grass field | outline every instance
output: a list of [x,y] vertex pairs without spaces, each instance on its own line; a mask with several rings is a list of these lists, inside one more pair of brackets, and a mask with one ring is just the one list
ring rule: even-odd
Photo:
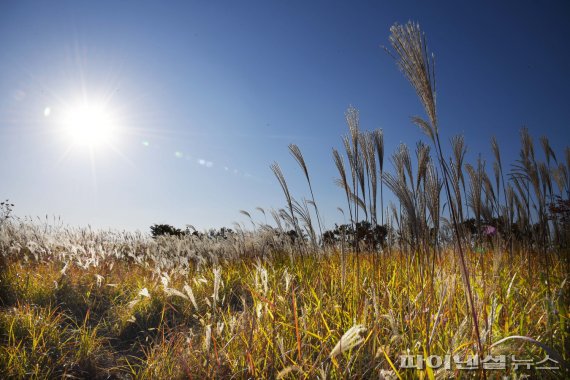
[[[335,250],[306,255],[303,259],[277,252],[261,257],[264,242],[245,236],[246,251],[228,259],[207,258],[203,241],[193,238],[164,237],[155,242],[125,235],[123,245],[117,236],[75,231],[50,243],[38,228],[10,238],[22,244],[4,263],[0,279],[2,306],[0,313],[0,372],[11,378],[51,378],[66,375],[83,378],[194,378],[209,377],[228,378],[297,377],[317,378],[397,378],[475,376],[478,372],[453,369],[432,371],[400,368],[400,354],[458,355],[462,358],[478,353],[458,267],[453,252],[442,252],[433,275],[429,275],[408,255],[397,252],[381,254],[361,254],[359,282],[355,259]],[[531,336],[562,356],[568,357],[568,285],[562,262],[551,263],[549,290],[545,283],[537,255],[509,257],[508,253],[490,250],[468,256],[485,353],[514,355],[526,359],[542,360],[547,353],[538,346],[522,340],[512,340],[492,348],[490,344],[508,336]],[[356,337],[335,349],[345,331],[359,325]],[[533,376],[562,378],[562,371],[544,370]],[[227,249],[241,243],[226,240],[214,243]],[[489,370],[490,378],[507,372]],[[19,232],[5,228],[3,234]]]
[[[429,142],[416,144],[415,157],[404,144],[389,158],[394,170],[385,167],[383,131],[360,131],[358,110],[349,107],[345,117],[350,131],[343,139],[343,151],[333,149],[333,159],[339,175],[336,183],[347,200],[342,211],[349,223],[324,232],[307,163],[296,144],[288,147],[306,179],[310,197],[294,198],[278,163],[270,165],[285,196],[285,207],[262,214],[273,217],[274,224],[256,223],[249,212],[242,211],[253,227],[207,233],[154,225],[152,235],[64,227],[58,222],[21,220],[12,216],[12,204],[0,204],[0,372],[3,378],[122,378],[160,379],[183,378],[332,378],[429,379],[460,378],[569,378],[570,340],[570,283],[570,147],[562,154],[554,152],[545,136],[540,139],[542,154],[537,151],[529,131],[522,129],[519,159],[508,167],[502,161],[499,146],[492,138],[493,172],[489,175],[481,158],[474,163],[465,163],[466,143],[461,135],[451,139],[451,157],[447,157],[440,141],[436,102],[434,63],[418,25],[410,23],[391,27],[392,56],[418,95],[427,118],[411,118],[426,134]],[[384,191],[390,191],[398,202],[384,205]],[[471,370],[459,368],[475,357]]]

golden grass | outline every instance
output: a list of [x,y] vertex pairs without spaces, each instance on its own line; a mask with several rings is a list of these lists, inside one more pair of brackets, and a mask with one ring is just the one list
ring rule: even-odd
[[[14,258],[6,262],[0,278],[0,372],[11,378],[51,378],[65,375],[104,378],[110,375],[141,378],[264,378],[278,376],[285,378],[423,378],[470,377],[478,374],[467,371],[435,371],[400,369],[400,354],[460,355],[464,357],[477,351],[460,274],[452,252],[445,252],[436,265],[432,292],[416,264],[400,252],[381,256],[375,267],[373,255],[361,254],[359,284],[354,259],[347,260],[345,286],[341,278],[341,258],[338,252],[310,255],[293,263],[285,254],[266,259],[234,260],[215,265],[204,265],[186,272],[157,273],[150,263],[135,264],[119,259],[96,268],[83,269],[73,263],[61,274],[64,263],[59,261],[29,262]],[[529,272],[527,259],[539,261],[535,255],[508,258],[505,253],[468,254],[472,282],[486,353],[505,353],[542,361],[546,353],[534,344],[513,340],[491,349],[491,343],[512,335],[527,336],[542,342],[568,360],[568,285],[562,262],[554,262],[550,272],[552,297],[548,298],[546,286],[538,273]],[[358,335],[349,337],[354,344],[349,347],[338,346],[342,336],[357,324]],[[563,379],[561,371],[543,371],[530,374]],[[487,371],[490,378],[514,373],[509,371]],[[478,268],[484,264],[488,270],[484,278]],[[189,288],[197,305],[190,299]]]

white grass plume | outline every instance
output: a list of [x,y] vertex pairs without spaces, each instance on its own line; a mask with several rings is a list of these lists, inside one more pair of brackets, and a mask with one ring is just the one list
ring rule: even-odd
[[221,280],[221,269],[218,267],[213,269],[214,279],[214,287],[212,297],[213,303],[214,308],[218,300],[220,286]]
[[366,331],[366,327],[362,325],[354,325],[348,330],[347,330],[336,345],[330,353],[329,358],[333,358],[340,354],[357,346],[364,342],[365,339],[360,334]]
[[184,285],[184,290],[188,296],[188,297],[192,303],[195,309],[198,310],[198,306],[194,295],[191,287],[187,284]]

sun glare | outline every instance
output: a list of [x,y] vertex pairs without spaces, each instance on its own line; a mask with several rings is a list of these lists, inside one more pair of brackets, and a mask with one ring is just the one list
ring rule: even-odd
[[93,147],[103,144],[110,143],[115,136],[116,132],[117,126],[114,116],[106,107],[99,105],[83,104],[79,106],[71,108],[66,112],[64,119],[64,124],[65,130],[75,144],[84,145]]

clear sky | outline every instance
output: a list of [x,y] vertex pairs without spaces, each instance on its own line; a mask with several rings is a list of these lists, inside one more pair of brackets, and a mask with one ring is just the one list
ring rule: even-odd
[[[147,231],[152,223],[192,224],[199,228],[217,227],[245,220],[238,210],[249,210],[257,221],[264,218],[254,207],[282,207],[285,200],[269,166],[274,160],[280,163],[296,198],[309,195],[304,179],[286,146],[296,142],[304,153],[314,184],[316,198],[328,226],[341,219],[336,206],[344,207],[343,193],[332,183],[337,174],[331,156],[331,147],[341,148],[341,136],[347,132],[343,114],[350,104],[361,110],[361,129],[383,128],[387,153],[392,154],[400,141],[412,146],[425,136],[408,121],[411,115],[423,114],[414,92],[380,45],[388,45],[389,27],[395,22],[418,21],[427,34],[429,46],[436,55],[439,113],[443,138],[464,133],[471,160],[480,152],[492,164],[489,141],[496,134],[506,161],[516,159],[519,129],[525,124],[535,138],[547,134],[558,154],[570,142],[570,50],[568,45],[570,8],[568,1],[384,1],[102,1],[5,1],[0,2],[0,198],[13,200],[17,216],[60,216],[65,224]],[[102,144],[86,145],[68,130],[70,115],[85,107],[104,107],[104,116],[90,111],[89,118],[103,118],[116,127]]]

